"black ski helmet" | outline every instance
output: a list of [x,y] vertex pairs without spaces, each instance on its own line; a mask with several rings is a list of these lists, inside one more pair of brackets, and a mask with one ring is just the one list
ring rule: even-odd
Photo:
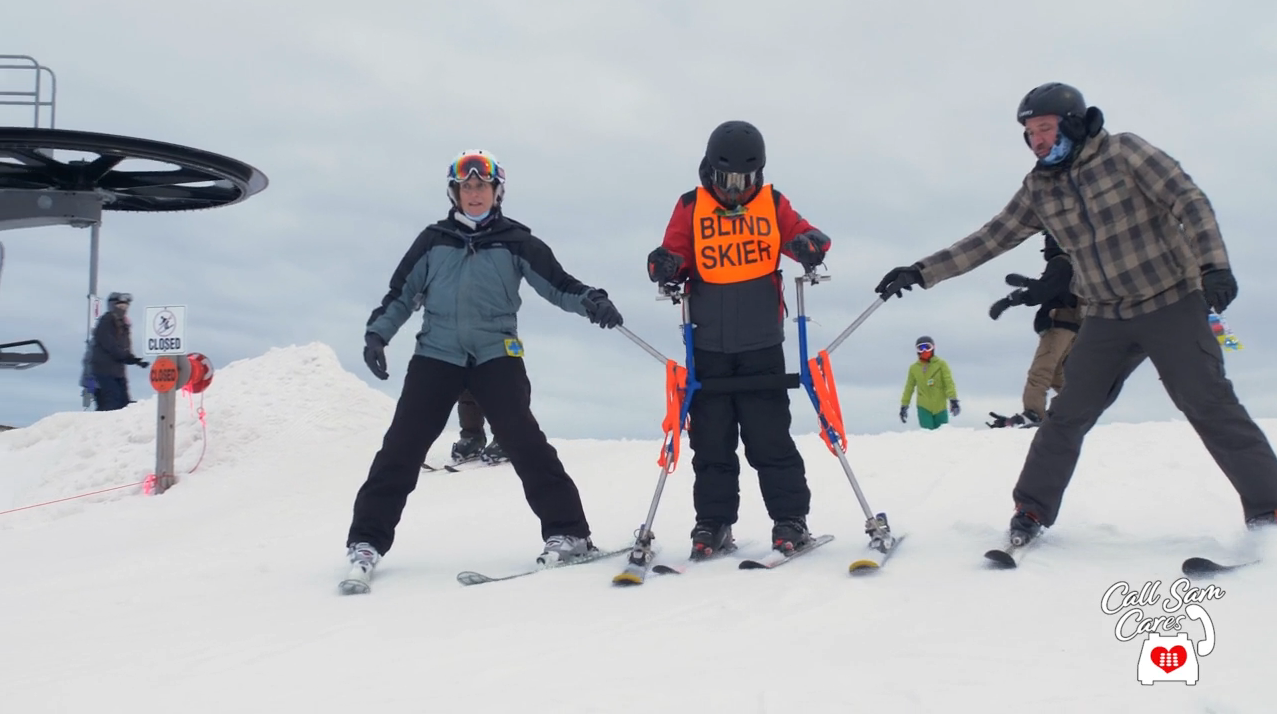
[[763,168],[766,162],[764,141],[760,131],[749,122],[735,120],[722,123],[714,129],[709,138],[699,172],[703,185],[717,194],[720,201],[730,204],[742,204],[755,194],[763,182]]
[[926,344],[931,344],[934,350],[935,344],[934,340],[928,335],[924,335],[915,340],[915,348],[919,345]]
[[1017,110],[1017,121],[1024,126],[1028,118],[1047,115],[1059,116],[1063,120],[1070,117],[1085,118],[1087,106],[1080,91],[1069,85],[1056,82],[1051,82],[1039,86],[1029,91],[1022,99]]
[[709,170],[727,173],[752,173],[763,169],[766,161],[764,140],[759,130],[749,122],[738,120],[724,122],[715,128],[708,139],[705,155]]

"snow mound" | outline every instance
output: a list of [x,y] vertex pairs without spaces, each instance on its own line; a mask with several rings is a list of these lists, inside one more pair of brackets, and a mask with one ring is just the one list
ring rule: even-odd
[[[382,424],[393,414],[393,401],[342,368],[335,352],[323,343],[273,348],[259,357],[236,361],[215,370],[213,383],[204,394],[178,393],[175,466],[179,479],[194,469],[200,479],[230,476],[237,466],[270,457],[282,459],[295,452],[330,449],[352,430],[351,424]],[[151,390],[144,370],[130,372],[130,388],[137,402],[115,412],[67,412],[51,415],[26,428],[0,433],[0,511],[112,489],[39,510],[42,518],[65,516],[82,510],[86,505],[129,498],[141,493],[141,487],[117,488],[142,482],[155,468],[157,417],[157,395]],[[10,519],[0,522],[0,529],[26,519]],[[201,423],[199,409],[204,409],[206,428]]]

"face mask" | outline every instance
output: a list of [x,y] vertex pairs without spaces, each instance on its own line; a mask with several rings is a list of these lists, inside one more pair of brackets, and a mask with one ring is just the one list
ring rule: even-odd
[[478,223],[482,221],[490,215],[491,211],[490,209],[476,216],[471,214],[463,212],[465,216],[476,223]]
[[1061,133],[1057,136],[1057,141],[1048,155],[1041,160],[1043,164],[1052,165],[1057,164],[1069,155],[1073,148],[1073,142],[1068,137]]

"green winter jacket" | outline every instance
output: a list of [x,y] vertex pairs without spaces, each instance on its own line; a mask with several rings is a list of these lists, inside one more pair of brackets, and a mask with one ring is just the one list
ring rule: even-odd
[[943,359],[933,356],[929,362],[915,361],[909,368],[905,386],[901,401],[902,406],[909,406],[915,390],[917,390],[917,403],[919,407],[933,413],[938,413],[948,410],[948,399],[957,399],[956,387],[949,367]]

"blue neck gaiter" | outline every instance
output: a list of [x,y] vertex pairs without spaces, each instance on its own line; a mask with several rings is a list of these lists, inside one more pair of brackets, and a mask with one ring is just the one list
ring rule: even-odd
[[1057,164],[1066,158],[1071,152],[1073,148],[1073,141],[1063,134],[1061,134],[1057,137],[1057,141],[1048,155],[1041,159],[1042,164],[1053,165]]

